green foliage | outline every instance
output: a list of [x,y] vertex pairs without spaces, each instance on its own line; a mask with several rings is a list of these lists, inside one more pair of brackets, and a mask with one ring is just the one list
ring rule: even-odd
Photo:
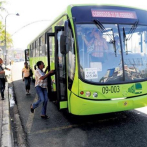
[[[0,46],[4,46],[5,44],[5,27],[2,23],[2,21],[0,21]],[[6,33],[7,47],[7,49],[11,47],[13,45],[13,41],[11,36],[7,31]],[[5,1],[0,1],[0,13],[2,11],[6,11],[7,12],[5,8],[1,6],[7,2]]]

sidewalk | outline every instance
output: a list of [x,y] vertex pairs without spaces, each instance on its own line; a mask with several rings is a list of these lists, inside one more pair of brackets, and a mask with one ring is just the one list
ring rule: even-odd
[[3,147],[13,147],[12,137],[11,126],[10,120],[9,105],[8,90],[8,83],[6,83],[5,94],[5,100],[1,100],[1,96],[0,99],[0,138],[1,138],[0,142],[0,146]]

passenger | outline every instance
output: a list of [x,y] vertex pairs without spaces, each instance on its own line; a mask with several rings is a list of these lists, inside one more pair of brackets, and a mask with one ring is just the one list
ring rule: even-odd
[[46,114],[47,104],[48,100],[47,89],[47,77],[49,77],[51,75],[55,74],[55,71],[53,70],[50,71],[46,74],[45,74],[48,69],[48,66],[45,71],[46,72],[43,72],[43,68],[45,67],[44,63],[42,61],[38,61],[37,64],[38,69],[36,69],[35,76],[35,85],[36,91],[38,95],[38,101],[36,103],[32,104],[31,105],[30,109],[32,113],[34,113],[34,109],[38,107],[40,103],[44,104],[42,105],[41,118],[46,119],[48,119],[48,116]]
[[93,28],[92,32],[88,32],[87,34],[82,36],[82,38],[84,41],[87,47],[87,51],[88,53],[93,50],[94,46],[93,48],[94,36],[94,30]]
[[31,93],[29,92],[30,90],[31,76],[32,76],[31,73],[32,72],[30,68],[31,67],[29,67],[27,62],[24,62],[24,68],[22,70],[22,75],[23,81],[25,81],[26,95],[29,95]]
[[100,60],[104,57],[104,53],[107,49],[108,50],[107,42],[106,41],[102,36],[102,35],[98,30],[94,30],[94,32],[92,32],[93,36],[94,36],[94,40],[93,38],[89,43],[86,39],[85,41],[88,47],[89,46],[93,45],[93,50],[91,52],[91,59],[93,62],[102,61]]
[[3,61],[0,57],[0,88],[1,96],[2,100],[4,100],[4,96],[5,84],[5,80],[6,82],[5,77],[5,70],[3,69],[10,70],[10,69],[5,67],[3,64]]

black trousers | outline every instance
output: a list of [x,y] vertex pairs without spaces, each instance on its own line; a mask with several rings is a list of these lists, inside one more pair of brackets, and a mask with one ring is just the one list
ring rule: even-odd
[[4,98],[4,94],[5,86],[5,79],[4,78],[0,78],[0,89],[1,97]]
[[26,77],[24,78],[25,82],[25,86],[26,90],[30,90],[30,85],[31,81],[30,77]]

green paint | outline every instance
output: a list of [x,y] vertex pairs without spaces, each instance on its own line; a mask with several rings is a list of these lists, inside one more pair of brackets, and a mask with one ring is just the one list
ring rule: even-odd
[[60,109],[64,109],[67,108],[67,101],[61,101],[60,104]]
[[[147,92],[147,81],[136,83],[131,84],[133,83],[124,84],[126,83],[115,85],[94,85],[86,83],[79,79],[78,55],[76,38],[74,25],[71,11],[72,7],[77,6],[75,7],[86,6],[95,6],[92,4],[90,5],[72,5],[68,6],[66,10],[58,17],[40,34],[28,45],[28,49],[30,45],[31,44],[51,29],[53,33],[55,30],[55,26],[58,26],[59,22],[67,20],[67,16],[68,16],[71,26],[73,33],[75,49],[75,73],[73,83],[71,90],[68,89],[68,80],[67,83],[67,101],[60,101],[59,103],[60,109],[62,109],[67,108],[70,114],[71,113],[77,115],[89,115],[105,113],[112,112],[116,112],[120,111],[129,110],[136,108],[147,106],[147,96],[145,95]],[[46,56],[34,57],[30,58],[30,65],[33,70],[35,65],[37,61],[42,60],[45,64],[47,67],[47,54]],[[51,55],[50,65],[51,69],[55,69],[55,64],[54,57],[55,53]],[[52,49],[55,51],[55,40],[53,39]],[[87,91],[91,93],[90,97],[86,97],[86,93]],[[123,99],[119,100],[118,98],[125,98],[127,97],[131,97],[131,99]],[[53,90],[56,91],[56,86],[57,85],[53,84]],[[95,93],[99,94],[98,95],[97,97],[93,97],[94,92]],[[55,77],[52,77],[50,80],[55,81]],[[79,93],[83,90],[84,94]],[[67,70],[67,77],[68,75],[68,68]],[[144,96],[139,96],[139,94],[141,94]],[[33,72],[35,72],[34,69]]]

